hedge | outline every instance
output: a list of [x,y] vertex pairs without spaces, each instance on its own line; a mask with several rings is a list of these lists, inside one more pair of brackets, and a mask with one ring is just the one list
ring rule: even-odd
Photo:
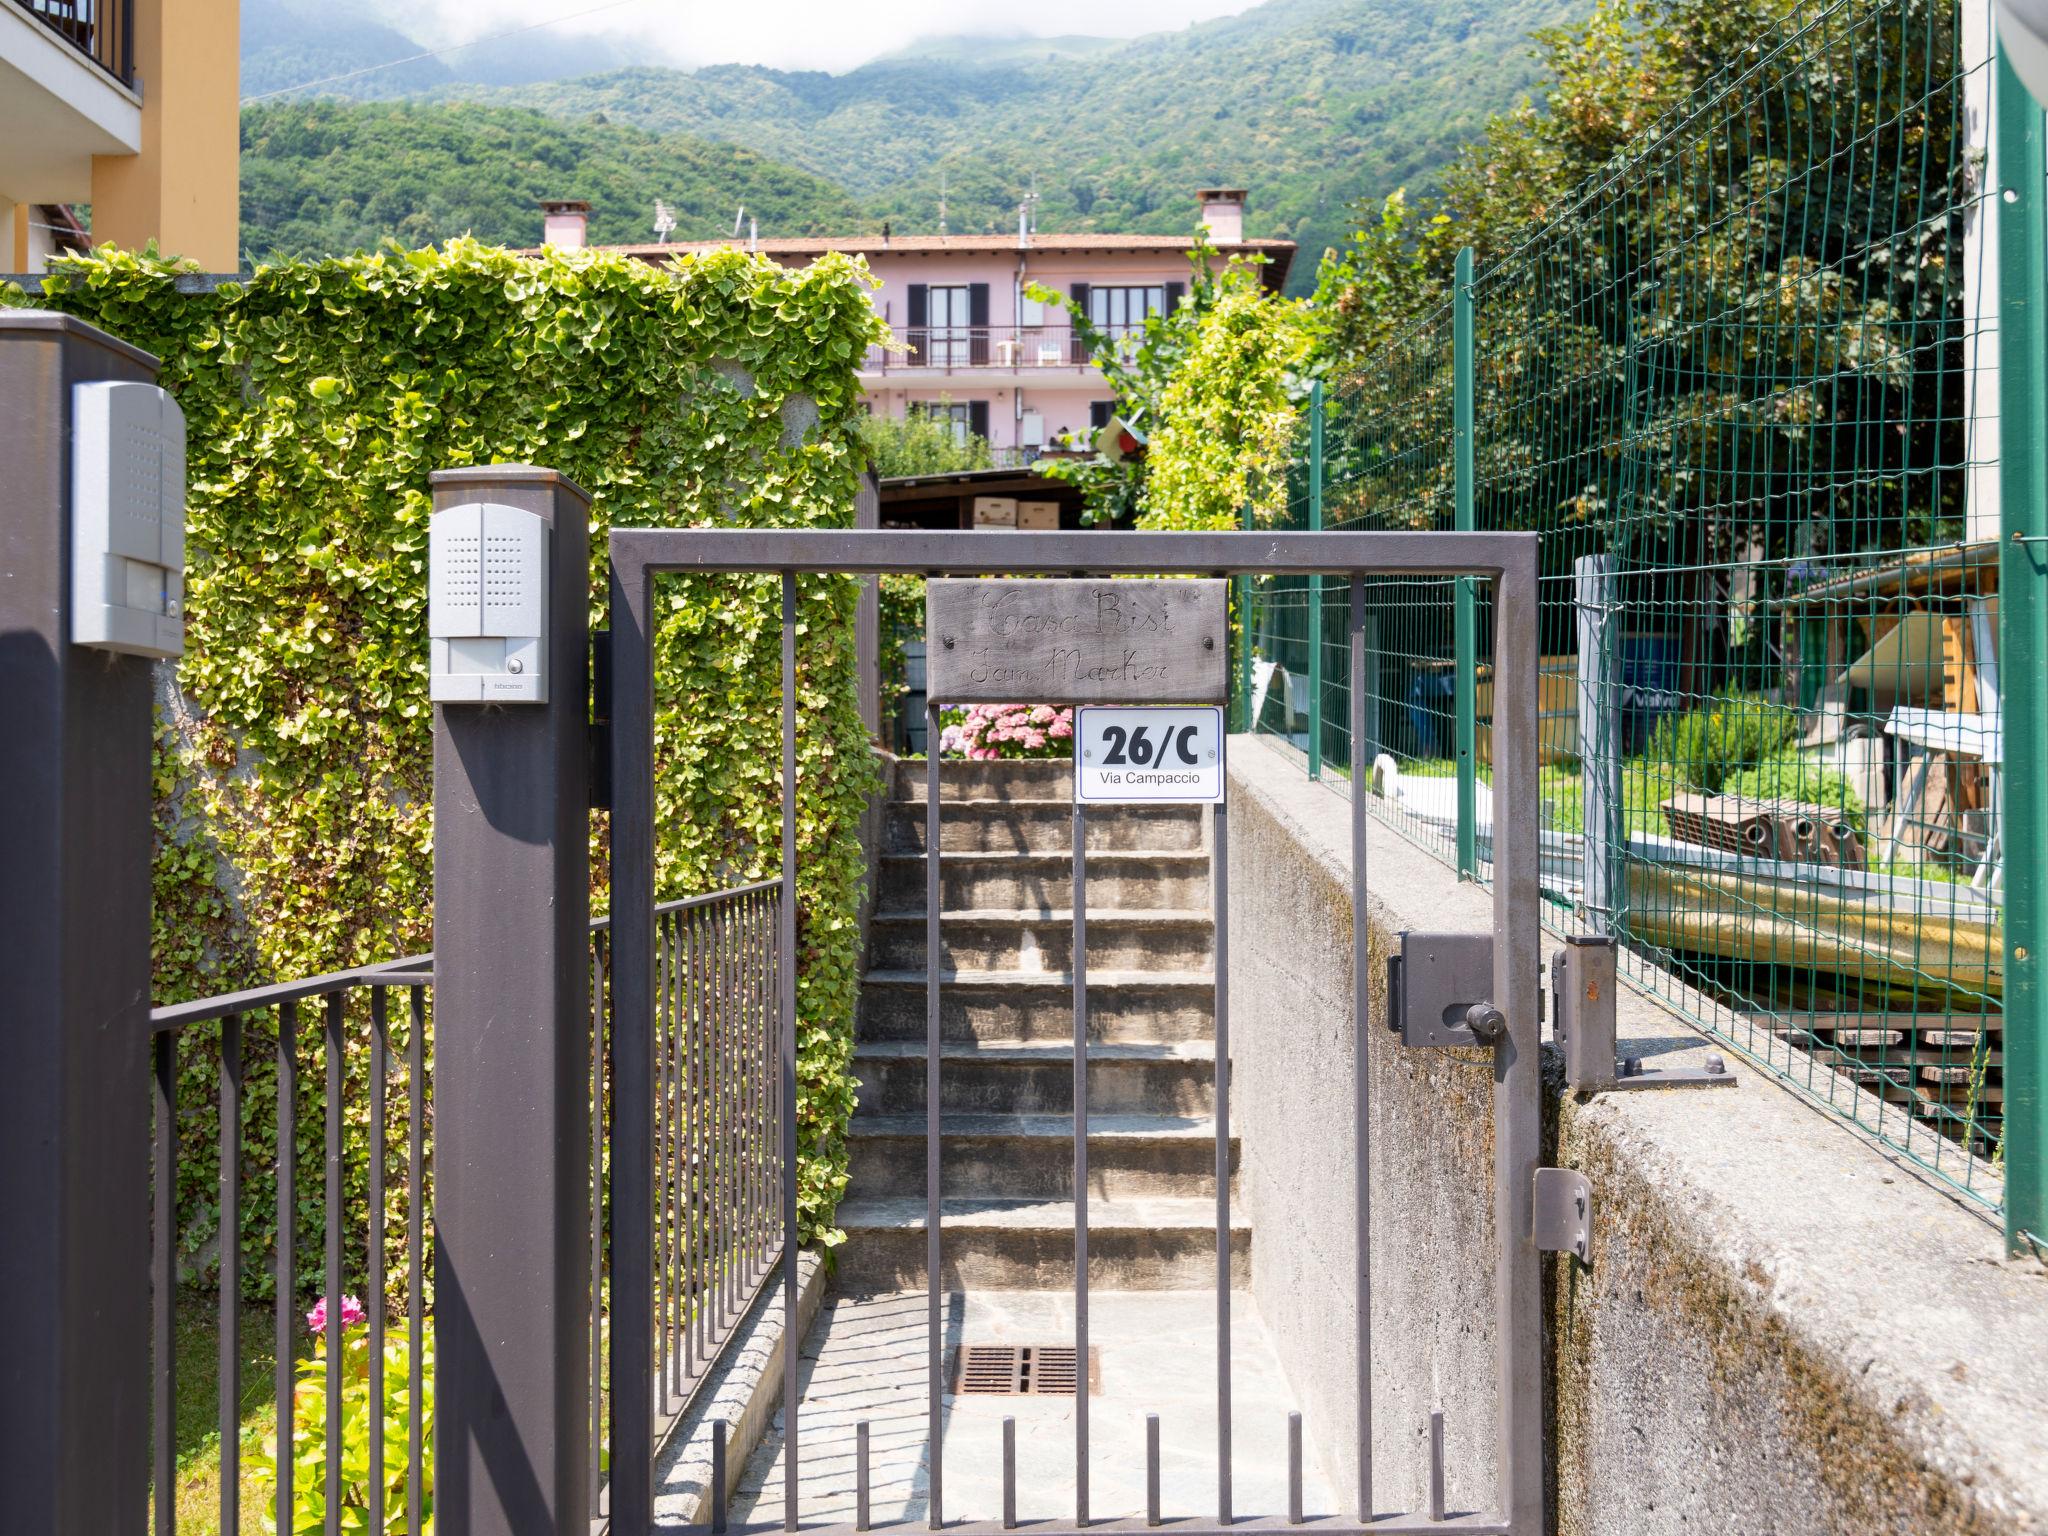
[[[188,651],[161,695],[154,934],[156,1000],[174,1001],[431,948],[431,729],[424,616],[429,471],[488,462],[530,462],[562,470],[594,496],[592,623],[604,622],[608,526],[847,526],[857,479],[858,360],[879,334],[863,265],[834,256],[796,272],[735,251],[684,260],[668,270],[597,252],[526,257],[460,239],[444,248],[271,266],[208,292],[152,253],[101,252],[62,265],[41,298],[156,354],[189,423]],[[658,589],[658,893],[703,892],[768,875],[780,861],[779,594],[770,579],[666,580]],[[799,730],[801,1219],[806,1240],[834,1241],[833,1212],[844,1187],[861,856],[855,831],[877,776],[855,696],[852,580],[835,576],[802,583]],[[192,1274],[212,1267],[215,1042],[207,1031],[185,1050],[181,1246]],[[275,1112],[268,1033],[248,1044],[244,1271],[263,1289],[274,1227]],[[317,1018],[302,1018],[299,1167],[318,1171],[323,1123]],[[362,1210],[368,1178],[366,1051],[350,1051],[350,1207]],[[298,1215],[302,1255],[319,1252],[321,1180],[308,1177]],[[404,1145],[403,1094],[392,1093],[393,1146]],[[604,905],[601,817],[592,897]],[[387,1246],[397,1237],[403,1193],[386,1213]]]

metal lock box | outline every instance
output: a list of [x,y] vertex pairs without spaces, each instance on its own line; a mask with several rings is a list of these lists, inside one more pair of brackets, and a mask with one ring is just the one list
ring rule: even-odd
[[1399,952],[1387,961],[1387,1026],[1401,1035],[1403,1045],[1428,1047],[1483,1046],[1494,1043],[1477,1035],[1467,1015],[1477,1005],[1487,1004],[1493,993],[1493,937],[1487,934],[1401,932]]
[[71,639],[77,645],[157,659],[176,659],[184,650],[185,420],[169,394],[151,383],[97,380],[72,386]]
[[546,627],[548,580],[548,528],[540,515],[496,503],[466,503],[432,515],[429,560],[430,697],[436,702],[543,703],[548,701],[548,649]]

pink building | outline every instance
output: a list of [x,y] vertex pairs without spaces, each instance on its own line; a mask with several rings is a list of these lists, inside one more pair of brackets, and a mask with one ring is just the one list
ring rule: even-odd
[[[964,431],[986,436],[1003,463],[1027,460],[1065,434],[1082,435],[1107,420],[1112,402],[1100,369],[1073,333],[1066,310],[1028,298],[1031,283],[1072,297],[1097,326],[1113,335],[1141,327],[1144,317],[1177,304],[1187,288],[1189,241],[1177,235],[1041,234],[1023,229],[1012,235],[889,235],[757,240],[758,251],[788,265],[803,265],[832,250],[863,257],[881,283],[873,300],[897,338],[897,347],[872,351],[861,374],[871,410],[899,418],[910,410],[946,411]],[[1243,239],[1244,190],[1211,188],[1200,193],[1201,217],[1220,268],[1231,255],[1264,255],[1263,279],[1274,292],[1284,285],[1296,248],[1292,241]],[[548,244],[575,248],[583,244],[582,204],[549,203]],[[749,242],[711,241],[611,248],[648,261]]]

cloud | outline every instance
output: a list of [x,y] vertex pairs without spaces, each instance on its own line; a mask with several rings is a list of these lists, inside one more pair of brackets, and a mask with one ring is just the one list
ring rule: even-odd
[[[1184,27],[1191,23],[1247,10],[1254,0],[1038,0],[1025,13],[1011,0],[860,0],[755,0],[745,5],[685,3],[681,0],[629,0],[623,6],[559,22],[551,31],[598,34],[626,43],[649,62],[673,64],[754,63],[789,69],[844,70],[929,36],[1049,37],[1072,33],[1124,37]],[[478,26],[479,9],[465,0],[383,0],[375,6],[381,18],[417,37],[444,45],[585,9],[600,0],[503,0],[488,9],[488,25]]]

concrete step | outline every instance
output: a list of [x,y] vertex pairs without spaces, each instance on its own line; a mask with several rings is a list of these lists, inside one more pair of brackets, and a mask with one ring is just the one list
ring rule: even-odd
[[[941,1035],[946,1042],[992,1044],[999,1041],[1072,1040],[1072,978],[1062,972],[968,971],[941,974]],[[1090,1041],[1117,1042],[1203,1040],[1213,1037],[1213,984],[1210,975],[1195,972],[1111,971],[1091,965],[1088,984],[1088,1024]],[[926,977],[920,968],[870,970],[864,979],[858,1013],[858,1035],[863,1041],[924,1041],[926,1030]]]
[[[1071,850],[1072,806],[1067,799],[980,798],[941,801],[941,848],[946,852],[1059,852]],[[1106,850],[1200,851],[1204,846],[1202,806],[1162,805],[1090,806],[1085,817],[1088,848]],[[891,852],[922,852],[925,846],[925,800],[893,800],[888,807],[884,848]]]
[[[942,1207],[942,1284],[955,1289],[1057,1290],[1072,1284],[1074,1247],[1074,1206],[1069,1202],[947,1200]],[[1176,1199],[1109,1200],[1090,1198],[1088,1221],[1090,1287],[1117,1291],[1213,1289],[1218,1277],[1214,1200]],[[848,1240],[835,1251],[838,1288],[857,1295],[921,1287],[925,1282],[925,1200],[919,1196],[845,1202],[836,1217]],[[1232,1289],[1249,1286],[1251,1233],[1247,1220],[1234,1210],[1229,1233]]]
[[[942,915],[943,966],[956,970],[1037,973],[1070,971],[1073,955],[1072,912],[1021,911],[947,912]],[[1212,921],[1207,911],[1156,910],[1091,912],[1086,925],[1090,971],[1151,971],[1202,972],[1211,968]],[[922,970],[926,952],[926,915],[922,912],[878,913],[871,922],[870,961],[876,968]]]
[[[968,799],[1072,799],[1073,763],[1068,759],[979,762],[948,760],[941,763],[941,800]],[[891,798],[921,802],[925,798],[927,762],[918,759],[897,761]]]
[[[1010,1114],[1072,1113],[1074,1062],[1071,1042],[1013,1041],[987,1044],[941,1045],[940,1069],[941,1111]],[[1090,1048],[1088,1066],[1088,1104],[1091,1112],[1205,1116],[1213,1110],[1213,1051],[1206,1041],[1110,1044]],[[922,1041],[857,1043],[851,1072],[859,1082],[855,1114],[910,1114],[925,1108],[926,1056]]]
[[[942,1189],[948,1197],[1071,1200],[1074,1186],[1073,1120],[1070,1115],[947,1114],[941,1124]],[[1201,1116],[1095,1115],[1089,1121],[1088,1168],[1090,1194],[1113,1200],[1159,1196],[1213,1199],[1215,1184],[1215,1121]],[[851,1179],[847,1200],[921,1195],[925,1187],[926,1127],[923,1115],[857,1115],[850,1128]],[[1228,1150],[1234,1188],[1238,1150],[1234,1137]]]
[[[1007,908],[1057,909],[1072,906],[1070,853],[947,853],[941,860],[941,910]],[[1208,902],[1208,857],[1203,853],[1091,852],[1086,859],[1090,909],[1206,909]],[[926,860],[922,854],[883,854],[879,858],[878,911],[913,911],[925,908]]]

